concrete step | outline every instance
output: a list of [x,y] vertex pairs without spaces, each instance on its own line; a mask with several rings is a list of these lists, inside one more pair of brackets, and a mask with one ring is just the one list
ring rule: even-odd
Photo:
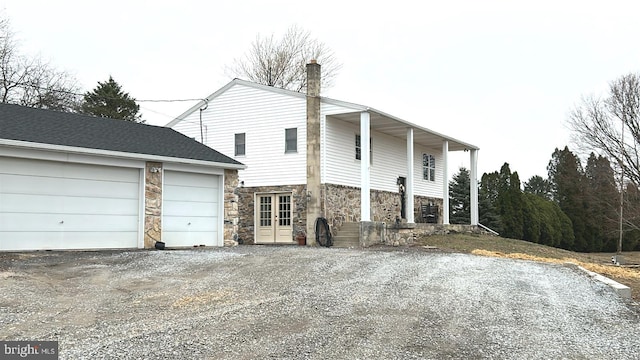
[[358,241],[353,242],[351,241],[334,241],[333,243],[333,247],[340,248],[359,248],[360,246]]
[[337,233],[333,238],[333,246],[340,248],[355,248],[359,247],[360,225],[359,223],[344,223],[340,229]]
[[358,238],[359,236],[359,231],[346,231],[340,230],[336,235],[336,236],[353,237]]

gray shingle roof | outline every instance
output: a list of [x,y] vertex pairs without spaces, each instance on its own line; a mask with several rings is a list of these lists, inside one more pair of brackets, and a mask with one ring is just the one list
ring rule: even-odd
[[44,144],[60,145],[83,148],[94,149],[186,159],[241,165],[235,160],[170,128],[149,125],[114,119],[94,117],[86,115],[31,108],[12,104],[0,104],[0,139],[16,140]]

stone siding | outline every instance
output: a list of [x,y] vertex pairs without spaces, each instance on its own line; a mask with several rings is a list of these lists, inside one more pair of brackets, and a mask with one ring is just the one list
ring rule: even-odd
[[162,197],[162,163],[156,162],[147,162],[145,166],[145,193],[144,246],[146,248],[154,248],[156,241],[161,241]]
[[[328,220],[334,236],[345,222],[360,222],[360,188],[333,184],[324,184],[324,197],[323,212]],[[393,224],[401,215],[401,198],[399,193],[376,190],[371,190],[370,194],[371,204],[371,220],[374,222],[384,222],[388,224]],[[438,218],[440,224],[442,220],[442,199],[419,196],[414,196],[414,218],[416,222],[422,221],[421,205],[430,203],[438,206],[439,213]]]
[[223,237],[225,246],[234,246],[238,244],[239,214],[239,191],[238,170],[226,169],[224,171],[224,235]]
[[242,187],[236,188],[238,211],[237,242],[241,244],[254,244],[255,240],[255,193],[292,193],[292,216],[293,232],[291,241],[294,242],[296,234],[306,234],[307,219],[306,202],[306,185],[287,185],[283,186]]

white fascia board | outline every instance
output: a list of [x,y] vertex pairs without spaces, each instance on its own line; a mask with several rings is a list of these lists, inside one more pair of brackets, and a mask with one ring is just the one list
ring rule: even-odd
[[333,105],[344,107],[350,109],[351,109],[357,112],[368,111],[370,110],[370,108],[366,106],[348,102],[334,99],[331,98],[321,97],[321,102],[322,102]]
[[226,169],[234,169],[241,170],[246,169],[246,165],[242,164],[233,164],[182,158],[134,153],[121,152],[108,150],[84,148],[61,145],[48,144],[4,139],[0,139],[0,146],[16,147],[17,148],[42,150],[71,153],[129,159],[151,161],[187,164],[216,167]]

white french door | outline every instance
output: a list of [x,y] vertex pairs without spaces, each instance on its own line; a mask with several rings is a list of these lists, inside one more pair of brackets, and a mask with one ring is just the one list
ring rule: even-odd
[[266,244],[275,243],[289,243],[293,242],[292,207],[292,193],[278,193],[276,194],[256,194],[255,208],[255,212],[256,243]]

